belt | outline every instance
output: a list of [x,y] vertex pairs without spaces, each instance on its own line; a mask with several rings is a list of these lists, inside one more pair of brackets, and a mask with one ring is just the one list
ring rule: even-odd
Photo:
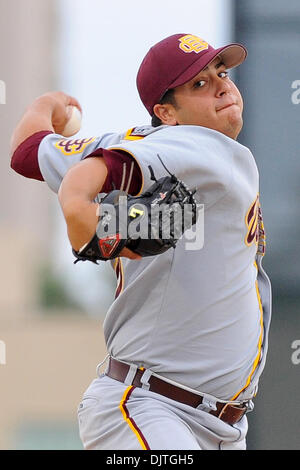
[[[197,394],[167,382],[153,375],[151,375],[147,382],[149,386],[148,390],[154,392],[181,403],[196,408],[203,402],[203,397]],[[246,404],[234,404],[219,402],[215,402],[216,410],[209,410],[208,413],[217,417],[228,424],[233,425],[242,419],[248,408]],[[125,382],[128,373],[130,369],[129,365],[110,357],[108,366],[105,374],[110,377],[123,383]],[[141,380],[144,373],[144,369],[137,369],[132,381],[131,385],[138,388],[142,388],[143,384]]]

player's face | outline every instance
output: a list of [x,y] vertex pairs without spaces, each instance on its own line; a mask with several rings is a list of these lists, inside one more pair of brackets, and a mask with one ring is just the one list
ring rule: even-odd
[[173,116],[177,124],[188,125],[197,125],[213,129],[222,133],[236,140],[242,128],[243,124],[242,114],[243,110],[243,101],[240,92],[229,77],[225,66],[218,57],[210,65],[191,80],[185,84],[175,89],[175,97],[177,106],[173,110]]

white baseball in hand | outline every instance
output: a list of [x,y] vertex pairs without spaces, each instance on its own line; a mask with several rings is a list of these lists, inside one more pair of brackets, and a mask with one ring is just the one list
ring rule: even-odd
[[[67,110],[67,112],[70,112],[70,117],[65,127],[62,132],[62,136],[69,137],[74,135],[79,131],[81,127],[82,117],[81,113],[77,107],[75,106],[68,106]],[[71,108],[70,111],[68,108]]]

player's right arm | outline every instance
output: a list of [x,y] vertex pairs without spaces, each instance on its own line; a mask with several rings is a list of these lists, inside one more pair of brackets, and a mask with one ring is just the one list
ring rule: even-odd
[[82,138],[65,138],[61,134],[69,115],[66,107],[70,104],[75,105],[81,110],[80,105],[76,99],[61,92],[51,92],[43,95],[35,100],[27,109],[14,131],[11,140],[11,168],[20,175],[41,181],[45,181],[52,190],[57,193],[62,180],[70,167],[96,151],[102,149],[119,142],[124,134],[112,133],[107,133],[98,137]]
[[77,99],[62,92],[50,92],[39,97],[28,107],[13,133],[11,140],[11,156],[12,156],[20,144],[26,140],[29,137],[39,132],[46,131],[61,134],[70,116],[67,110],[67,106],[75,106],[82,112],[81,107]]
[[[77,250],[94,235],[96,228],[95,210],[96,206],[91,196],[96,197],[99,192],[107,193],[115,189],[124,189],[133,195],[139,193],[142,183],[142,177],[139,168],[127,153],[104,149],[107,146],[120,141],[122,134],[105,134],[101,137],[85,139],[67,139],[56,133],[61,131],[66,123],[65,108],[71,104],[81,109],[78,101],[60,92],[55,92],[44,95],[36,100],[29,106],[14,132],[11,141],[11,167],[18,173],[26,177],[46,182],[51,189],[57,193],[61,185],[60,200],[67,223],[68,232],[72,247]],[[136,259],[130,251],[125,249],[120,256]],[[79,162],[83,164],[73,169]]]

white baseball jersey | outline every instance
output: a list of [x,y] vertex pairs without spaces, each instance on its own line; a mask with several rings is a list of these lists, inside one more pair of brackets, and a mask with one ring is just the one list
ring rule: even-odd
[[117,295],[105,318],[104,331],[108,352],[116,359],[148,368],[165,378],[201,392],[226,400],[251,398],[256,393],[259,376],[264,368],[271,311],[271,291],[270,282],[261,265],[264,248],[264,232],[259,201],[259,176],[254,158],[249,149],[219,132],[198,126],[162,126],[158,128],[137,128],[123,135],[109,134],[99,138],[69,141],[55,134],[44,138],[39,148],[39,164],[43,176],[53,191],[58,191],[62,178],[69,167],[98,148],[126,150],[138,163],[143,173],[143,191],[152,184],[148,165],[151,165],[157,178],[167,174],[156,154],[159,154],[167,168],[192,189],[196,189],[197,200],[204,205],[204,246],[194,250],[183,236],[176,247],[159,256],[133,261],[122,258],[117,259],[114,264],[118,279]]

